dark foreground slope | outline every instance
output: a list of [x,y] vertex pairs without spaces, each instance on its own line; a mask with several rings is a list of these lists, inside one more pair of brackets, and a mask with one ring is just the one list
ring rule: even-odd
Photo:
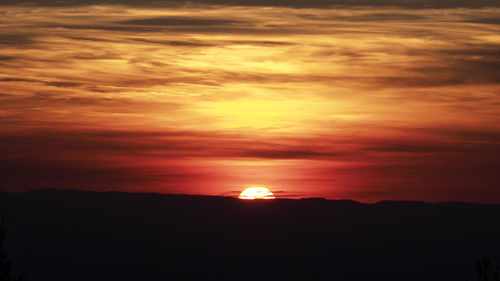
[[457,203],[432,204],[416,202],[383,202],[376,204],[361,204],[356,202],[312,199],[304,200],[244,201],[231,198],[167,195],[44,190],[16,194],[0,192],[0,213],[7,213],[8,235],[7,248],[16,270],[23,270],[31,280],[72,280],[200,280],[441,280],[475,280],[474,261],[487,252],[495,263],[499,260],[500,248],[500,206]]

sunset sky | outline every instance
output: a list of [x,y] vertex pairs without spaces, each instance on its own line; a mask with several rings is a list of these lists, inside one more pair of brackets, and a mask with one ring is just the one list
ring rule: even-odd
[[235,196],[247,186],[267,186],[279,197],[296,198],[314,196],[372,202],[388,200],[462,201],[500,203],[500,1],[395,0],[313,1],[258,0],[170,2],[162,1],[25,1],[3,0],[0,6],[0,190],[15,191],[48,188],[199,194]]

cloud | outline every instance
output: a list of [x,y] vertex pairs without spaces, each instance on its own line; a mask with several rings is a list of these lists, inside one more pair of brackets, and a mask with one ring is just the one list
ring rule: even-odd
[[238,25],[234,24],[230,25],[220,25],[216,24],[212,25],[197,25],[193,23],[186,25],[137,25],[114,23],[90,24],[67,24],[61,23],[57,24],[51,23],[44,26],[46,28],[60,28],[72,30],[92,30],[111,31],[127,33],[163,33],[167,31],[169,32],[184,33],[202,33],[211,34],[215,33],[222,34],[304,34],[313,33],[316,32],[299,27],[277,26],[254,26],[249,24],[245,25],[244,24]]
[[316,151],[312,149],[307,150],[307,147],[301,148],[304,150],[297,150],[293,147],[282,149],[269,149],[265,150],[259,149],[251,150],[253,149],[244,150],[240,155],[236,154],[235,156],[242,157],[252,157],[266,159],[300,159],[321,158],[328,157],[345,156],[345,154],[338,152],[326,152]]
[[173,46],[188,47],[205,47],[214,46],[214,44],[212,44],[204,42],[193,41],[169,40],[155,40],[140,38],[130,38],[130,40],[131,40],[139,42],[157,44]]
[[384,88],[424,88],[448,86],[461,85],[474,85],[497,84],[500,73],[500,45],[496,44],[485,44],[481,45],[469,44],[455,44],[452,48],[428,50],[422,54],[416,54],[411,56],[423,58],[427,58],[427,60],[417,61],[410,65],[394,66],[403,73],[395,76],[373,76],[369,78],[358,78],[370,85],[374,83]]
[[150,26],[225,26],[229,25],[242,24],[246,22],[235,20],[231,20],[211,18],[184,17],[178,16],[171,16],[169,17],[159,17],[149,18],[135,19],[116,22],[116,23],[121,24],[129,25]]
[[0,62],[3,61],[10,61],[16,59],[16,57],[12,56],[1,56],[0,54]]
[[166,170],[133,166],[117,166],[116,164],[104,161],[75,161],[58,159],[54,160],[45,159],[35,160],[26,159],[21,161],[10,159],[3,159],[0,163],[0,175],[2,178],[2,189],[12,191],[22,191],[41,188],[84,189],[96,190],[147,191],[158,190],[158,185],[162,186],[171,190],[181,183],[201,180],[209,175],[176,167],[170,167]]
[[[214,8],[195,4],[152,9],[146,6],[114,6],[74,7],[98,2],[78,1],[42,3],[53,7],[7,7],[2,20],[6,31],[0,41],[1,100],[0,105],[0,158],[9,184],[14,189],[53,184],[64,188],[86,186],[103,189],[123,186],[153,189],[157,191],[200,190],[198,179],[218,190],[233,190],[250,182],[270,182],[292,195],[305,186],[325,193],[320,196],[398,197],[429,198],[453,193],[453,184],[465,194],[466,184],[484,186],[484,199],[499,180],[493,169],[500,158],[498,129],[500,48],[497,34],[492,25],[472,24],[468,20],[491,21],[498,8],[441,10],[388,7],[356,7],[348,6],[331,8],[299,9],[284,6],[302,7],[335,4],[331,1],[269,2],[283,7],[233,7],[237,4],[265,5],[260,1],[204,2],[225,4]],[[439,7],[463,3],[438,1],[432,5]],[[374,5],[393,2],[377,0]]]
[[129,26],[123,25],[101,24],[62,24],[64,23],[58,24],[51,23],[44,26],[46,28],[59,28],[79,30],[102,30],[109,31],[132,32],[160,32],[164,30],[163,28],[159,28],[154,26]]
[[37,43],[35,39],[35,36],[31,34],[15,33],[0,33],[0,46],[9,47],[28,48],[33,47]]
[[4,78],[0,78],[0,82],[27,82],[38,83],[42,82],[40,80],[24,78],[18,77],[19,78],[13,77],[6,77]]
[[403,13],[396,12],[390,13],[377,13],[363,12],[363,13],[352,15],[346,15],[341,13],[332,15],[330,14],[316,15],[318,14],[299,14],[300,17],[311,20],[330,21],[355,22],[388,21],[402,21],[406,22],[413,21],[424,20],[429,19],[429,17],[421,14]]
[[[254,32],[256,31],[249,22],[233,19],[224,19],[215,17],[211,18],[207,18],[192,16],[162,16],[164,17],[141,18],[135,18],[126,20],[114,21],[94,21],[88,24],[82,24],[78,21],[70,22],[48,22],[40,25],[49,29],[59,28],[79,30],[97,30],[108,31],[131,32],[162,32],[166,30],[180,32],[188,32],[192,31],[209,33],[214,32],[232,32],[237,30],[241,32]],[[81,40],[97,42],[110,42],[105,39],[70,35],[66,38],[77,40]],[[178,44],[182,44],[189,41],[177,41]],[[173,40],[169,43],[173,45],[177,42]]]
[[476,23],[484,24],[488,24],[499,25],[500,23],[500,19],[499,17],[495,17],[487,18],[489,17],[486,17],[482,18],[477,18],[465,20],[465,22]]
[[419,131],[428,132],[434,134],[442,135],[454,138],[467,143],[471,142],[500,145],[500,132],[494,129],[486,130],[488,129],[481,129],[461,128],[463,129],[455,128],[428,128],[424,129],[418,129]]
[[370,1],[364,0],[353,0],[349,1],[341,0],[313,0],[309,1],[291,0],[211,0],[179,1],[152,1],[130,0],[72,0],[68,1],[46,0],[4,0],[1,5],[24,5],[51,6],[76,6],[99,5],[120,5],[144,7],[173,7],[187,5],[211,5],[234,6],[266,6],[283,7],[306,8],[313,8],[337,6],[385,6],[415,8],[450,8],[465,7],[469,8],[490,7],[498,7],[499,3],[495,0],[485,0],[481,1],[465,0],[454,1],[444,0],[410,0],[406,1],[392,0],[374,0]]
[[58,81],[53,81],[51,82],[45,82],[45,84],[49,86],[62,87],[67,87],[69,88],[74,87],[78,87],[84,84],[74,82]]
[[[370,136],[349,139],[350,145],[341,145],[346,139],[331,136],[331,142],[325,142],[325,138],[293,138],[256,141],[254,137],[217,132],[165,130],[151,131],[82,129],[36,130],[3,132],[0,138],[0,144],[4,151],[1,156],[2,177],[11,190],[30,189],[34,187],[45,187],[134,190],[154,190],[171,191],[180,186],[184,193],[195,192],[202,181],[206,185],[215,184],[218,180],[229,181],[244,177],[245,165],[240,172],[226,170],[239,167],[241,161],[255,161],[265,163],[269,161],[293,161],[280,172],[275,171],[277,177],[288,175],[291,183],[305,181],[310,188],[328,188],[332,185],[349,185],[347,196],[365,200],[415,198],[430,200],[447,188],[466,195],[470,184],[476,185],[490,193],[494,185],[497,170],[493,168],[500,155],[500,137],[496,131],[426,128],[418,132],[434,136],[435,141],[416,139],[404,135],[404,127],[399,137],[377,138]],[[262,176],[273,167],[263,165]],[[203,164],[205,160],[211,163],[208,167]],[[439,135],[446,138],[439,141]]]
[[62,81],[45,81],[34,79],[21,78],[11,77],[8,77],[4,78],[0,78],[0,82],[20,82],[39,83],[44,84],[48,86],[63,87],[77,87],[82,85],[81,83]]
[[[90,130],[86,129],[78,130],[43,130],[33,131],[18,135],[15,131],[3,133],[0,142],[3,147],[7,148],[12,157],[16,155],[43,155],[47,153],[51,155],[93,155],[100,154],[161,157],[167,156],[174,157],[205,157],[279,159],[320,159],[324,160],[355,159],[361,158],[368,160],[377,158],[370,152],[385,153],[400,152],[416,154],[435,153],[445,155],[449,153],[481,153],[485,152],[500,153],[500,135],[497,131],[431,128],[421,129],[415,129],[415,132],[427,134],[426,138],[447,137],[431,141],[418,139],[414,140],[402,132],[406,130],[402,128],[399,137],[386,138],[362,137],[351,141],[349,146],[337,144],[343,140],[343,137],[329,143],[325,143],[323,138],[318,139],[305,137],[256,141],[247,135],[236,135],[220,132],[181,131],[177,130],[148,131]],[[78,103],[71,99],[68,103]]]
[[64,37],[69,39],[76,40],[84,41],[99,42],[118,42],[120,41],[109,39],[95,37],[77,36],[66,36]]

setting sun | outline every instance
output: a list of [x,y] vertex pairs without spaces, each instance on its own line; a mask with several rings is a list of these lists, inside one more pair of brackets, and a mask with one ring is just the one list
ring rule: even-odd
[[246,188],[244,191],[243,190],[239,196],[240,199],[275,199],[275,197],[272,192],[268,189],[264,187],[248,187],[250,188]]

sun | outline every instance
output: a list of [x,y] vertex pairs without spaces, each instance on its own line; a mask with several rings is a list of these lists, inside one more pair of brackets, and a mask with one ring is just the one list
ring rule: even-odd
[[275,197],[271,191],[267,188],[263,187],[249,187],[247,188],[241,192],[238,198],[241,199],[252,199],[250,200],[257,199],[275,199]]

